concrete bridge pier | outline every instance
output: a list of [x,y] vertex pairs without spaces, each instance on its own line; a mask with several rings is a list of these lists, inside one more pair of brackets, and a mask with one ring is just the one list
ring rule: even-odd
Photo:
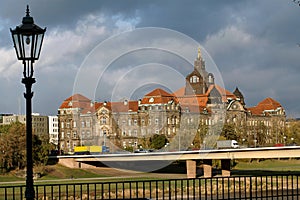
[[197,165],[196,167],[197,163],[196,160],[186,160],[187,177],[188,178],[196,178],[196,169]]
[[[187,178],[196,178],[197,161],[195,160],[186,160],[187,176]],[[222,176],[226,177],[231,175],[231,166],[230,164],[231,160],[229,159],[221,159],[221,162]],[[208,178],[212,177],[212,159],[206,159],[204,160],[203,161],[203,169],[204,177]]]
[[212,177],[212,159],[207,159],[203,160],[203,169],[204,177],[208,177],[206,178]]

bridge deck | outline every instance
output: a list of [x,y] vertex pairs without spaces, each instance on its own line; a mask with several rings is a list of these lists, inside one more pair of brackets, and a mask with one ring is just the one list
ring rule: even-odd
[[77,155],[59,156],[55,157],[61,159],[68,158],[74,158],[77,162],[94,161],[126,161],[159,160],[193,160],[216,159],[240,159],[263,158],[296,158],[300,157],[300,146],[288,146],[284,147],[273,147],[251,148],[232,149],[228,149],[216,150],[218,149],[210,150],[187,151],[165,152],[137,153],[111,154],[89,155]]

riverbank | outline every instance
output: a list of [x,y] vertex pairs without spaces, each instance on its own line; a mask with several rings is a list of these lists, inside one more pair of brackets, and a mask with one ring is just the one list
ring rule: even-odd
[[[97,180],[107,181],[112,180],[127,180],[131,179],[134,180],[157,179],[173,179],[186,178],[186,171],[184,163],[174,163],[174,164],[151,173],[117,169],[105,167],[101,167],[94,169],[71,169],[57,164],[44,167],[41,171],[41,176],[35,180],[36,183],[43,182],[68,181],[80,180],[84,181]],[[282,160],[270,159],[268,160],[264,160],[259,162],[255,161],[250,162],[246,160],[242,161],[237,161],[232,168],[232,176],[256,175],[291,174],[300,173],[300,160]],[[25,172],[13,171],[11,173],[0,175],[0,183],[17,182],[22,184],[25,180],[24,176]],[[217,165],[214,170],[214,174],[218,174]],[[197,175],[201,176],[201,169],[199,166],[199,174]]]

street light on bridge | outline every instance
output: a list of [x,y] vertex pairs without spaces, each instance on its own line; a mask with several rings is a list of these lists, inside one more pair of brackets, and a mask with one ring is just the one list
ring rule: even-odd
[[22,83],[25,85],[26,91],[24,94],[26,101],[26,166],[27,170],[26,175],[26,183],[25,198],[28,200],[32,200],[35,198],[35,194],[33,184],[33,170],[32,147],[32,113],[31,100],[33,96],[33,92],[31,90],[32,86],[35,82],[35,78],[33,78],[33,63],[39,59],[41,49],[46,28],[43,29],[35,24],[33,18],[29,14],[29,7],[27,4],[26,15],[24,18],[23,16],[22,24],[18,26],[14,29],[10,29],[12,36],[14,46],[18,60],[22,60],[23,66],[24,64]]

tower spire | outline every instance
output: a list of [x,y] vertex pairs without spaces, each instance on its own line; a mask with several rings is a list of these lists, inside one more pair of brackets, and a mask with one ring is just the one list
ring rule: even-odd
[[198,53],[197,58],[198,60],[202,57],[201,52],[201,50],[199,46],[198,48]]

